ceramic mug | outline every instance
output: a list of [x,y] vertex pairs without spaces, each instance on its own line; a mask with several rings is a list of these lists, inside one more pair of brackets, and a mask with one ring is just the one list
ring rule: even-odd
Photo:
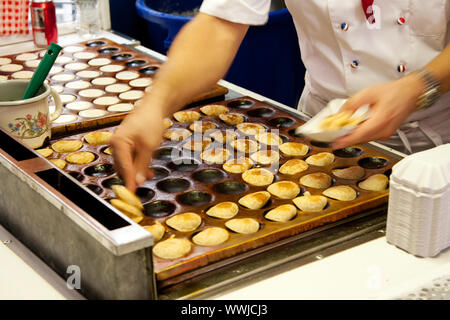
[[[62,111],[62,104],[59,95],[45,83],[40,87],[35,97],[23,100],[22,97],[30,80],[7,80],[5,81],[0,81],[0,127],[13,136],[20,139],[28,146],[32,148],[40,148],[48,137],[49,141],[51,137],[51,122],[60,116]],[[48,97],[50,94],[53,98],[55,103],[55,111],[49,115],[49,110]]]

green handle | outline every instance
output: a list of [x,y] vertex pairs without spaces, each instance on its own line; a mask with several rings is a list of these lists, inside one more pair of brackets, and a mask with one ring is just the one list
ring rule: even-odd
[[38,90],[42,85],[49,72],[52,67],[62,48],[57,44],[52,42],[49,47],[46,53],[42,59],[34,73],[32,78],[26,89],[22,99],[26,99],[34,97]]

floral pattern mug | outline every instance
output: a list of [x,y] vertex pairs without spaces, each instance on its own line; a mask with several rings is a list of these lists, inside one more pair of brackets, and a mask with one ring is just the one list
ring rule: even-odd
[[[51,122],[60,116],[62,111],[62,104],[59,95],[51,89],[49,85],[45,83],[42,85],[35,97],[23,100],[22,97],[29,82],[28,80],[8,80],[0,82],[0,127],[10,134],[20,139],[27,145],[32,148],[38,148],[42,146],[45,140],[51,138]],[[48,98],[50,94],[53,98],[55,103],[55,111],[49,116],[49,109]]]

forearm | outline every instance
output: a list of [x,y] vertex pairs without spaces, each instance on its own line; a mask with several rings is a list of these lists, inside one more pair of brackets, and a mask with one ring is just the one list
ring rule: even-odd
[[196,18],[190,21],[179,33],[171,46],[168,55],[168,59],[157,73],[152,89],[146,96],[142,104],[145,109],[160,108],[164,116],[168,116],[190,101],[196,96],[208,90],[225,75],[233,60],[243,38],[249,26],[229,22],[218,18],[199,13]]
[[433,77],[441,82],[441,87],[442,93],[446,93],[446,92],[450,91],[450,44],[442,52],[425,67],[433,76]]

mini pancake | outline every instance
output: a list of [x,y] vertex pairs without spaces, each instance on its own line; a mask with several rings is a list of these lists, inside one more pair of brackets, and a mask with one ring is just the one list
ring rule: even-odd
[[246,182],[252,185],[257,186],[265,186],[269,185],[273,182],[274,178],[274,177],[273,173],[266,169],[262,168],[255,168],[245,171],[242,175],[242,179]]
[[174,112],[173,116],[176,121],[183,123],[188,123],[196,121],[198,121],[201,117],[200,113],[196,111],[179,111],[175,113]]
[[365,174],[365,169],[359,166],[350,166],[350,167],[339,169],[333,169],[332,172],[336,177],[343,179],[361,179]]
[[123,71],[116,74],[115,77],[120,80],[131,80],[139,78],[139,74],[137,72],[127,71]]
[[134,193],[129,190],[124,186],[122,185],[116,184],[111,187],[117,197],[118,198],[123,201],[130,205],[131,205],[139,209],[139,210],[143,210],[144,208],[140,200]]
[[165,118],[163,121],[164,130],[165,129],[166,129],[170,128],[173,124],[173,122],[169,119]]
[[86,69],[90,66],[84,63],[74,62],[73,63],[69,63],[64,66],[65,69],[67,70],[74,71],[78,71]]
[[360,117],[354,117],[352,111],[342,111],[331,115],[324,119],[321,124],[321,129],[328,131],[335,131],[340,129],[344,127],[353,127],[357,125],[364,120]]
[[171,129],[164,132],[163,135],[164,138],[173,141],[180,141],[186,139],[192,135],[191,131],[190,131],[186,129],[178,128],[173,128],[175,129]]
[[113,151],[111,147],[107,147],[107,148],[103,150],[103,153],[110,155],[112,155]]
[[93,107],[93,105],[91,102],[85,101],[77,101],[69,103],[64,106],[70,110],[76,111],[80,111],[88,109]]
[[261,143],[272,146],[277,146],[281,144],[282,144],[282,140],[279,135],[276,134],[271,132],[260,132],[255,135],[256,140]]
[[237,138],[237,134],[233,131],[228,130],[226,131],[218,131],[218,130],[209,134],[209,136],[219,143],[225,143],[233,141]]
[[99,76],[100,76],[100,72],[91,70],[83,70],[85,71],[80,71],[76,73],[77,76],[81,78],[86,78],[90,79],[95,78]]
[[248,170],[254,165],[253,161],[248,158],[244,157],[239,157],[241,158],[234,158],[229,160],[225,163],[223,165],[223,169],[228,172],[231,173],[242,173]]
[[279,146],[279,150],[285,155],[290,156],[303,156],[307,154],[309,150],[308,146],[304,144],[295,142],[288,142],[284,143]]
[[199,152],[204,150],[208,148],[212,142],[210,139],[202,138],[204,139],[192,139],[189,141],[183,144],[183,148],[188,150],[197,151]]
[[209,216],[222,219],[228,219],[232,218],[238,214],[239,210],[239,208],[237,204],[233,202],[222,202],[207,210],[206,213]]
[[169,218],[165,222],[168,226],[178,231],[183,232],[189,232],[193,231],[199,227],[202,221],[201,217],[198,214],[190,212],[185,212],[187,213],[178,214]]
[[77,52],[73,54],[74,57],[78,59],[83,60],[92,59],[99,55],[98,54],[94,52]]
[[79,112],[79,115],[84,118],[95,118],[104,116],[108,113],[104,110],[98,109],[87,109],[89,110],[84,110]]
[[53,75],[61,72],[64,70],[61,66],[54,65],[50,70],[49,73],[49,75]]
[[18,64],[5,64],[0,66],[0,71],[5,72],[14,72],[19,71],[23,69],[23,66]]
[[94,58],[96,59],[89,60],[88,63],[91,66],[102,66],[107,65],[111,63],[111,60],[106,58]]
[[62,86],[58,85],[54,85],[50,87],[55,91],[55,92],[59,94],[63,92],[64,90],[64,88]]
[[273,150],[260,150],[250,155],[250,157],[255,163],[263,165],[271,165],[279,162],[280,156],[278,152]]
[[78,151],[83,145],[82,141],[78,140],[61,140],[52,144],[51,146],[54,151],[60,153],[66,153]]
[[5,64],[9,64],[13,61],[9,58],[4,57],[0,57],[0,66],[7,65]]
[[100,77],[92,80],[91,83],[95,85],[102,86],[110,85],[115,83],[118,81],[114,78],[110,77]]
[[284,199],[292,199],[296,197],[300,192],[300,187],[295,183],[291,181],[281,181],[271,184],[267,189],[267,191],[271,193],[273,195],[279,198]]
[[12,78],[17,79],[30,79],[32,78],[34,73],[33,71],[24,70],[22,71],[14,72],[11,76]]
[[260,229],[260,225],[258,221],[252,218],[235,218],[237,219],[232,219],[226,222],[225,225],[227,228],[237,233],[244,234],[251,234],[256,232]]
[[144,92],[140,90],[130,90],[119,94],[119,98],[123,100],[136,100],[141,98],[144,96]]
[[208,163],[221,164],[222,164],[227,161],[227,160],[230,156],[230,152],[226,149],[221,148],[218,148],[214,149],[210,149],[202,152],[201,155],[201,159]]
[[303,160],[299,159],[292,159],[287,161],[280,167],[279,172],[283,174],[290,175],[294,175],[302,172],[308,169],[309,167],[307,163]]
[[120,83],[116,83],[118,84],[112,84],[105,87],[105,91],[111,93],[122,93],[127,91],[131,89],[131,87],[126,84]]
[[143,213],[137,208],[119,199],[110,199],[110,203],[116,208],[131,218],[138,217],[143,217]]
[[77,52],[84,51],[84,47],[80,46],[71,45],[73,46],[68,46],[63,48],[63,51],[66,52],[73,53]]
[[58,56],[55,61],[55,63],[60,64],[65,64],[73,61],[73,59],[67,56]]
[[59,95],[62,103],[65,104],[72,102],[76,100],[76,96],[68,94],[61,94]]
[[327,198],[321,195],[312,195],[308,192],[305,192],[304,195],[293,199],[293,203],[302,211],[309,212],[317,212],[322,211],[325,207],[327,203]]
[[98,89],[86,89],[78,92],[79,95],[86,98],[97,98],[105,94],[106,93],[102,90]]
[[144,226],[145,229],[153,235],[154,242],[161,240],[165,233],[165,229],[163,225],[158,221],[155,221],[155,224],[148,226]]
[[75,75],[66,73],[62,73],[64,74],[57,74],[52,76],[51,79],[55,81],[65,81],[65,82],[74,80],[75,79]]
[[90,163],[95,160],[95,156],[93,153],[85,151],[81,151],[83,152],[78,152],[72,153],[66,156],[65,160],[70,163],[75,164],[86,164]]
[[65,87],[72,89],[85,89],[90,87],[90,83],[86,81],[82,80],[79,80],[75,81],[69,82],[65,84]]
[[8,79],[8,76],[0,75],[0,81],[4,81]]
[[162,241],[158,242],[153,248],[153,254],[158,257],[164,259],[176,259],[184,256],[190,252],[192,245],[188,240],[175,238],[174,239],[175,235],[172,235],[169,239]]
[[121,100],[114,96],[105,96],[97,98],[92,102],[95,104],[104,106],[108,106],[116,104],[120,102],[120,101]]
[[34,60],[39,58],[39,56],[37,54],[33,53],[22,53],[24,54],[20,54],[14,58],[17,60],[20,61]]
[[233,148],[240,152],[245,153],[252,153],[258,151],[259,147],[258,143],[256,141],[248,139],[236,139],[238,140],[231,141],[230,144]]
[[130,103],[118,103],[120,104],[115,104],[108,107],[107,110],[110,112],[128,112],[133,110],[134,109],[134,105]]
[[260,124],[256,123],[252,123],[244,122],[236,125],[236,128],[240,131],[247,135],[256,135],[257,133],[261,133],[265,131],[266,129],[265,127]]
[[224,113],[226,114],[221,114],[218,116],[220,120],[221,120],[227,124],[230,125],[236,125],[240,124],[244,122],[244,118],[242,115],[233,113]]
[[249,209],[254,210],[261,209],[267,203],[271,196],[269,192],[265,191],[258,191],[260,192],[256,192],[248,194],[242,197],[238,200],[239,204]]
[[338,186],[334,186],[329,188],[324,191],[323,192],[324,195],[330,198],[335,199],[341,201],[351,201],[355,199],[356,199],[357,195],[356,191],[352,188],[350,186],[340,185]]
[[77,116],[68,114],[64,114],[62,115],[61,115],[56,119],[51,122],[54,124],[63,124],[72,122],[77,120],[78,118]]
[[209,121],[196,121],[190,125],[189,128],[191,130],[194,132],[200,133],[204,133],[209,130],[216,129],[217,127],[218,126],[214,123]]
[[152,83],[153,82],[151,78],[138,78],[129,82],[129,85],[133,87],[137,87],[142,88],[150,86]]
[[316,173],[312,173],[301,177],[299,181],[302,185],[313,188],[319,189],[323,189],[327,188],[331,185],[332,181],[332,178],[327,174],[322,172],[318,172]]
[[202,107],[201,106],[200,111],[203,113],[208,116],[217,116],[221,114],[227,113],[229,110],[228,108],[222,105],[206,105]]
[[228,232],[225,229],[217,227],[212,227],[205,229],[195,235],[192,239],[193,242],[198,245],[203,246],[215,246],[223,243],[228,240],[229,236]]
[[121,65],[110,64],[110,65],[101,66],[99,69],[103,72],[117,72],[122,70],[126,68],[125,67]]
[[311,165],[320,166],[326,166],[332,163],[333,163],[335,158],[333,154],[328,152],[322,152],[320,153],[319,153],[312,155],[306,159],[306,162]]
[[91,132],[84,135],[84,138],[87,143],[91,145],[99,145],[108,144],[113,133],[112,132],[104,131],[97,131],[95,132]]
[[55,164],[55,165],[61,169],[64,169],[67,163],[62,159],[50,159],[51,162]]
[[41,155],[46,158],[52,155],[53,154],[53,150],[47,147],[48,148],[38,149],[34,150],[39,153]]
[[365,190],[372,191],[382,191],[386,189],[387,189],[389,180],[387,176],[383,174],[375,174],[371,176],[370,176],[366,179],[358,184],[358,187]]
[[25,63],[24,63],[26,67],[33,68],[37,68],[41,61],[42,60],[27,60],[29,61],[25,61]]
[[297,214],[297,210],[295,206],[291,204],[285,204],[277,207],[269,211],[265,216],[266,219],[277,222],[286,222],[290,220]]

